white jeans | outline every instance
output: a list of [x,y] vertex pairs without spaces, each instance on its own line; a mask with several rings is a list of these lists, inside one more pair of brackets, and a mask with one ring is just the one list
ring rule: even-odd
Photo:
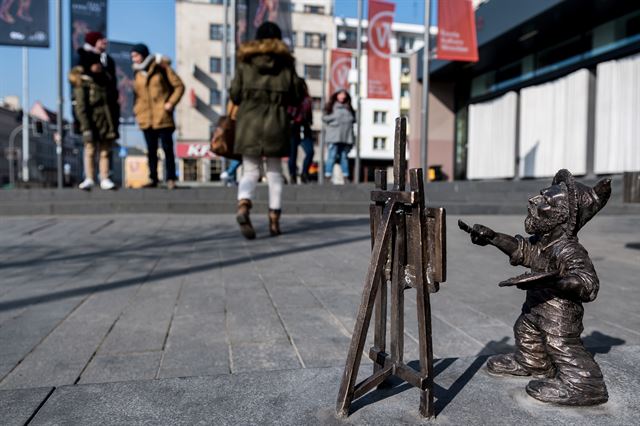
[[[261,160],[261,156],[243,155],[242,160],[243,173],[238,186],[238,200],[245,199],[253,200],[257,183],[260,177],[260,173],[259,168]],[[266,171],[266,176],[268,181],[269,197],[269,208],[276,210],[281,209],[281,199],[283,183],[282,168],[281,158],[276,157],[267,157],[266,162],[267,166]]]

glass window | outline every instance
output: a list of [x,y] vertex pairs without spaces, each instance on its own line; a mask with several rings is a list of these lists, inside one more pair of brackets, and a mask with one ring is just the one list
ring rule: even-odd
[[304,65],[304,77],[307,79],[311,79],[320,80],[321,78],[321,68],[323,68],[319,65]]
[[320,110],[322,101],[320,97],[312,97],[313,109],[316,110]]
[[374,137],[373,142],[373,150],[385,150],[386,148],[386,142],[387,138],[385,137]]
[[222,40],[223,38],[223,25],[217,24],[210,24],[210,40]]
[[216,89],[211,89],[210,92],[210,105],[220,105],[221,103],[221,94],[220,90]]
[[311,48],[322,48],[321,43],[323,34],[319,33],[309,33],[305,32],[304,35],[304,47]]
[[[344,27],[339,27],[337,37],[338,41],[337,43],[339,48],[343,48],[356,49],[357,47],[357,30],[355,29]],[[365,47],[365,43],[363,43],[363,50]]]
[[386,122],[386,112],[384,111],[374,111],[374,121],[373,119],[374,124],[385,124]]
[[210,72],[213,73],[219,73],[222,71],[221,68],[222,63],[221,58],[217,57],[211,57],[210,60]]
[[324,6],[310,5],[304,5],[303,9],[305,13],[320,14],[324,14]]
[[401,98],[406,98],[410,97],[410,92],[409,85],[407,84],[402,84],[401,87]]
[[413,48],[415,42],[415,38],[410,36],[404,35],[400,35],[398,38],[398,52],[401,53],[406,53],[410,52]]

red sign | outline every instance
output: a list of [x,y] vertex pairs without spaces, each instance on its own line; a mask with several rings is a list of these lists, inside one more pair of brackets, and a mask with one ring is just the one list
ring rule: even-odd
[[351,67],[351,52],[337,49],[333,49],[331,52],[330,85],[330,95],[342,89],[347,90],[348,92],[349,86],[348,78]]
[[214,156],[210,151],[208,143],[186,142],[178,142],[176,145],[176,156],[179,158],[213,158]]
[[473,6],[471,0],[438,0],[438,28],[436,58],[444,60],[478,62],[478,57],[475,18]]
[[368,63],[368,97],[379,99],[392,99],[392,88],[390,78],[390,67],[389,60],[391,56],[390,42],[392,35],[392,27],[395,4],[377,0],[369,0],[368,11],[368,18],[369,22],[368,33],[367,53]]

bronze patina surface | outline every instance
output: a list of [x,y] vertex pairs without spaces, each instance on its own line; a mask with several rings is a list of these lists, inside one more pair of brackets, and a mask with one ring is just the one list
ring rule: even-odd
[[459,220],[459,227],[470,234],[472,243],[482,246],[493,245],[508,256],[512,265],[520,265],[530,268],[530,272],[501,282],[499,286],[514,286],[527,292],[521,314],[514,326],[516,353],[496,355],[488,359],[487,368],[491,374],[506,376],[533,376],[525,389],[530,396],[543,402],[574,406],[603,404],[609,399],[602,373],[592,354],[586,350],[580,337],[583,327],[584,303],[594,301],[599,289],[599,280],[588,253],[578,240],[578,232],[607,202],[611,193],[611,179],[603,179],[592,188],[577,182],[568,170],[562,169],[555,176],[551,185],[529,199],[528,214],[525,220],[525,229],[529,237],[507,235],[478,224],[472,227]]

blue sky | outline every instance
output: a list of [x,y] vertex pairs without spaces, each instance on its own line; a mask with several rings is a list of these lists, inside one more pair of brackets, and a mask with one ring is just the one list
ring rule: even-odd
[[[163,53],[175,59],[175,0],[108,0],[108,38],[113,41],[134,42],[144,42],[150,47],[151,51]],[[54,0],[49,0],[51,43],[49,48],[29,48],[29,100],[31,105],[39,99],[48,109],[55,109],[56,101],[56,63],[55,4]],[[9,95],[22,95],[21,56],[21,48],[17,47],[0,46],[0,98]],[[424,0],[396,0],[396,21],[410,23],[423,23]],[[69,66],[69,0],[63,0],[63,37],[65,82]],[[336,0],[336,16],[357,17],[357,0]],[[68,86],[65,83],[65,113],[70,112]],[[139,142],[139,135],[132,135],[135,141]],[[364,15],[366,19],[366,0]]]

